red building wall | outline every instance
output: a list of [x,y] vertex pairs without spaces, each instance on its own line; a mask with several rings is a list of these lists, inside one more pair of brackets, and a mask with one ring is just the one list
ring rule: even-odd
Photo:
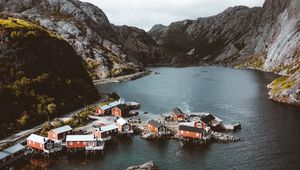
[[67,147],[70,148],[83,148],[89,145],[89,143],[91,143],[95,144],[95,141],[71,141],[73,142],[68,141],[66,144]]
[[44,144],[39,143],[29,140],[27,140],[27,146],[30,147],[40,150],[44,150]]
[[203,137],[202,133],[191,132],[187,131],[180,130],[179,132],[179,136],[193,138],[202,139]]
[[112,115],[118,117],[122,117],[122,110],[117,107],[116,107],[112,109]]

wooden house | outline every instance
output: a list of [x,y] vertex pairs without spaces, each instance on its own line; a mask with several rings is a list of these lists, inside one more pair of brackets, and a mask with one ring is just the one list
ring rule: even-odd
[[66,147],[69,148],[83,148],[91,146],[96,146],[97,142],[94,136],[95,135],[67,135],[66,140]]
[[97,106],[96,109],[96,115],[110,115],[112,112],[111,113],[112,109],[113,108],[121,104],[124,104],[124,101],[120,99],[120,100],[115,101],[106,105],[101,106]]
[[71,135],[72,133],[72,128],[68,125],[60,127],[59,128],[53,129],[48,132],[48,138],[55,141],[62,140],[60,141],[65,141],[67,135]]
[[133,133],[132,127],[131,126],[125,119],[121,118],[120,117],[117,121],[117,125],[119,133]]
[[119,105],[118,105],[112,109],[112,115],[116,117],[124,117],[128,116],[129,112],[130,111],[128,106],[125,104],[121,104]]
[[95,128],[93,132],[94,136],[98,139],[106,140],[110,140],[110,139],[118,134],[118,127],[114,124],[110,124],[112,125],[108,125]]
[[175,107],[172,111],[172,117],[174,121],[184,121],[185,117],[185,115],[180,109],[176,107],[176,109]]
[[206,125],[211,127],[214,128],[218,128],[223,129],[223,127],[222,120],[217,117],[210,114],[207,114],[201,117],[201,121],[205,123]]
[[27,145],[28,147],[36,149],[42,151],[46,152],[50,152],[50,150],[55,148],[54,141],[48,138],[34,134],[31,134],[27,139]]
[[197,139],[203,139],[205,135],[205,129],[201,128],[193,127],[194,126],[179,125],[179,129],[178,132],[180,137],[190,138]]
[[154,120],[150,120],[149,122],[148,120],[147,126],[150,131],[160,135],[165,135],[167,132],[167,128],[161,123]]

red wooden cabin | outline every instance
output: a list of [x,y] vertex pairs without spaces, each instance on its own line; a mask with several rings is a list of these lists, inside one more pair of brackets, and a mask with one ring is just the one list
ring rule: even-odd
[[55,141],[59,140],[64,141],[65,141],[67,135],[71,135],[72,133],[72,128],[68,125],[60,127],[59,128],[53,129],[48,132],[48,138]]
[[172,117],[174,121],[183,121],[185,119],[185,115],[180,109],[176,107],[176,108],[173,109],[172,113]]
[[150,120],[149,122],[148,120],[148,124],[147,126],[150,131],[156,133],[156,134],[160,134],[161,135],[166,134],[166,130],[167,130],[165,126],[161,123],[154,120]]
[[84,148],[88,146],[96,146],[97,143],[95,137],[94,139],[94,135],[67,135],[66,140],[66,147],[69,148]]
[[117,106],[112,109],[112,115],[116,117],[124,117],[128,116],[129,112],[130,111],[128,106],[125,104],[121,104]]
[[121,104],[124,104],[124,101],[122,100],[117,100],[119,101],[115,101],[106,105],[101,106],[97,106],[95,112],[96,110],[96,115],[110,115],[112,111],[112,107],[113,108]]
[[35,149],[43,151],[47,151],[53,148],[54,148],[54,141],[45,137],[34,134],[31,134],[27,139],[27,146]]
[[184,137],[198,139],[203,139],[205,134],[205,129],[201,128],[193,127],[191,126],[181,125],[179,126],[179,130],[178,132],[180,137]]

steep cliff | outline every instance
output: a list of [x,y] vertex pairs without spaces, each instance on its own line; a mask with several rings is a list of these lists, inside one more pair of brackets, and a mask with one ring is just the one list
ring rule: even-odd
[[[195,64],[208,64],[230,66],[241,68],[250,68],[273,72],[292,77],[280,80],[287,81],[293,79],[292,83],[288,83],[289,85],[284,86],[285,83],[280,83],[276,85],[276,90],[271,90],[270,94],[270,98],[278,101],[300,105],[299,92],[300,84],[299,80],[300,54],[300,1],[296,0],[266,0],[263,7],[250,8],[241,6],[230,8],[215,16],[193,20],[187,20],[173,23],[166,27],[157,27],[152,31],[149,32],[159,45],[171,51],[175,51],[181,55],[174,56],[167,62],[174,64],[180,63]],[[269,87],[274,88],[271,84]]]
[[0,102],[0,111],[1,117],[0,121],[1,127],[1,136],[19,129],[27,127],[30,125],[35,124],[47,119],[79,108],[86,104],[94,102],[99,99],[98,91],[94,86],[85,69],[82,60],[68,43],[56,34],[49,31],[33,23],[0,14]]

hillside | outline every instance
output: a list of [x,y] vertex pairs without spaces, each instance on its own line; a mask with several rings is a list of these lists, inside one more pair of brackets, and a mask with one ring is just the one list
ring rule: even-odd
[[173,23],[166,27],[156,27],[149,32],[160,46],[168,50],[177,52],[179,55],[172,56],[167,62],[173,65],[183,64],[188,65],[217,65],[244,68],[258,69],[283,75],[288,77],[281,78],[276,82],[269,86],[273,90],[269,93],[271,99],[282,102],[300,105],[300,81],[299,77],[300,61],[300,1],[296,0],[266,0],[263,7],[250,8],[242,6],[230,8],[215,16],[193,20],[186,20]]
[[1,133],[0,137],[13,132],[44,121],[48,119],[65,113],[81,107],[85,104],[92,103],[99,99],[98,91],[94,86],[85,69],[82,60],[68,43],[59,36],[33,23],[24,20],[13,18],[5,14],[0,14],[0,97],[1,105],[0,109],[1,119]]

